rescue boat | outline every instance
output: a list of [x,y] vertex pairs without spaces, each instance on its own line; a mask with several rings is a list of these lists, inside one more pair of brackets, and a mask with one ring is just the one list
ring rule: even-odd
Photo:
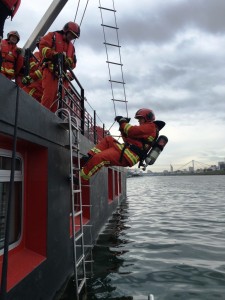
[[[73,275],[74,277],[74,287],[77,300],[85,289],[87,282],[87,257],[95,243],[103,227],[117,207],[126,197],[126,169],[118,167],[104,168],[94,176],[87,185],[82,185],[79,176],[79,171],[82,165],[81,157],[107,133],[103,127],[96,124],[96,118],[87,112],[84,105],[85,91],[80,82],[75,78],[78,88],[71,87],[72,91],[68,95],[67,99],[62,99],[62,104],[57,112],[53,113],[23,91],[17,85],[0,74],[0,244],[0,275],[1,279],[0,300],[40,300],[57,299],[60,290]],[[78,184],[73,181],[74,175],[79,178]]]

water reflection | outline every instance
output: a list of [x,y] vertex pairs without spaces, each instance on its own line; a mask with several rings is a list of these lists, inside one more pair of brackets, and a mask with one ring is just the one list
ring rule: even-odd
[[124,247],[128,244],[132,242],[126,238],[125,233],[126,230],[131,229],[127,222],[129,218],[128,211],[128,203],[124,202],[113,215],[113,217],[105,227],[104,231],[100,235],[96,245],[93,250],[93,258],[94,262],[93,269],[93,275],[91,279],[88,283],[88,299],[92,300],[97,299],[119,299],[130,300],[134,298],[128,295],[126,296],[120,294],[118,287],[114,285],[115,280],[119,276],[123,276],[128,275],[132,272],[128,271],[123,271],[123,269],[132,266],[133,264],[128,263],[124,260],[124,256],[130,251]]

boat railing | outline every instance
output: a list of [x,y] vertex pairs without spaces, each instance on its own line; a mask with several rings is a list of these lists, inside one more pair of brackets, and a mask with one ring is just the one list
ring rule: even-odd
[[90,105],[93,115],[88,112],[85,106],[85,101],[88,105],[88,102],[84,94],[84,89],[76,76],[72,70],[72,69],[68,68],[66,72],[62,70],[62,80],[59,80],[57,102],[58,100],[58,107],[67,109],[70,112],[71,116],[76,117],[78,121],[78,125],[80,129],[81,134],[88,138],[88,139],[96,144],[101,140],[104,136],[109,134],[109,131],[105,130],[105,127],[103,123],[97,123],[97,117],[96,111],[92,109]]

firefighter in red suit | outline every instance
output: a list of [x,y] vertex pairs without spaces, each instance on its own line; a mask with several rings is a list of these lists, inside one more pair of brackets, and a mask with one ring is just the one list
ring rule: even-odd
[[23,57],[21,53],[22,52],[21,48],[17,47],[17,43],[19,42],[20,38],[19,33],[16,31],[12,31],[7,34],[7,39],[1,41],[1,52],[2,58],[1,73],[11,80],[15,79],[16,83],[17,82],[18,76],[21,71],[23,67]]
[[3,37],[4,29],[5,20],[6,20],[8,16],[11,16],[11,20],[13,18],[17,11],[20,5],[21,1],[22,0],[0,0],[0,37],[4,38]]
[[[40,53],[41,52],[37,51],[31,56],[29,63],[29,75],[23,77],[22,82],[24,86],[23,85],[23,90],[38,101],[39,102],[41,102],[42,94],[43,96],[42,81],[42,73],[41,60]],[[39,37],[36,42],[36,45],[39,50],[39,46],[41,38],[42,37]]]
[[139,125],[135,126],[129,124],[130,119],[118,116],[114,119],[120,124],[120,129],[124,144],[121,144],[111,136],[107,136],[98,144],[88,152],[89,158],[86,163],[83,167],[81,171],[81,175],[82,181],[87,180],[104,166],[117,166],[130,167],[134,165],[148,152],[151,147],[152,143],[157,139],[159,130],[163,127],[158,128],[157,122],[165,123],[161,121],[155,121],[155,116],[153,111],[149,109],[144,108],[136,111],[135,118],[139,120]]
[[43,75],[42,82],[43,94],[41,102],[47,108],[54,112],[58,109],[57,92],[58,84],[57,67],[57,58],[59,53],[63,53],[64,61],[64,71],[66,72],[68,68],[74,69],[76,65],[75,49],[71,41],[80,37],[80,29],[79,25],[73,22],[67,22],[63,28],[63,30],[54,32],[50,32],[41,39],[40,44],[40,52],[42,60],[43,67]]
[[25,86],[23,86],[23,90],[28,93],[28,94],[34,98],[39,102],[41,102],[42,94],[43,96],[42,81],[42,69],[40,63],[40,55],[39,51],[36,51],[30,60],[30,71],[28,76],[23,77],[22,82]]

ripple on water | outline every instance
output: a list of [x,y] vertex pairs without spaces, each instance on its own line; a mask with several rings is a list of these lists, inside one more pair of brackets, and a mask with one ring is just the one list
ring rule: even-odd
[[156,300],[209,300],[224,299],[225,275],[224,255],[225,251],[225,204],[224,197],[225,191],[224,176],[199,176],[153,177],[128,180],[128,200],[120,206],[119,211],[105,228],[104,234],[100,235],[98,243],[93,252],[95,262],[93,278],[89,286],[89,300],[96,299],[134,299],[146,300],[150,293],[154,295]]

